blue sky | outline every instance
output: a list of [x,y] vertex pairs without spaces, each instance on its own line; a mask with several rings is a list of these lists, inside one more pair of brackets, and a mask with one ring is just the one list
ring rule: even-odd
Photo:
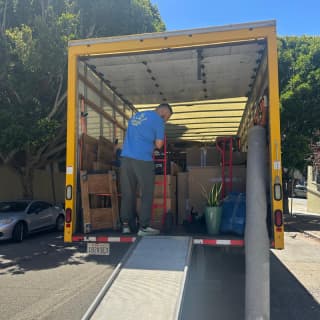
[[320,35],[320,0],[247,0],[151,0],[152,3],[157,5],[161,16],[166,25],[168,31],[204,27],[225,25],[230,24],[252,22],[264,20],[271,20],[275,19],[277,22],[277,34],[281,36],[290,35]]

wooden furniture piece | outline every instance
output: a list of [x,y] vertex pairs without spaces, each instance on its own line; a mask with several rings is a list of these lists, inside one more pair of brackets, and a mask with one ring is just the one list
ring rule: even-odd
[[116,229],[118,220],[119,212],[118,200],[116,182],[116,176],[114,171],[110,171],[107,173],[88,174],[87,171],[80,171],[81,196],[82,202],[84,234],[92,231],[104,229]]

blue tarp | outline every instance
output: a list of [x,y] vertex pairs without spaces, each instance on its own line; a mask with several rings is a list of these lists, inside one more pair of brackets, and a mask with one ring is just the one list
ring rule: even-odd
[[244,235],[245,226],[246,204],[246,198],[245,193],[231,193],[223,200],[222,209],[222,216],[220,230],[221,233],[233,233],[241,236]]

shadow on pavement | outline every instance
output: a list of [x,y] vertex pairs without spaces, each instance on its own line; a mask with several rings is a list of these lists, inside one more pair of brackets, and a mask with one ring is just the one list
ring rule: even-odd
[[4,241],[0,242],[0,275],[10,273],[14,275],[22,274],[28,271],[32,271],[56,268],[65,265],[78,265],[90,262],[108,265],[117,265],[130,245],[116,244],[112,244],[111,249],[111,255],[107,256],[90,256],[86,254],[86,244],[70,244],[64,243],[63,234],[56,232],[50,232],[46,231],[38,234],[32,235],[19,244],[12,241]]
[[[211,248],[198,246],[193,253],[187,285],[187,292],[184,298],[182,315],[182,319],[187,320],[191,320],[195,319],[200,320],[216,319],[223,320],[235,320],[244,319],[245,307],[245,255],[239,251],[228,251],[224,252],[221,248]],[[320,319],[320,307],[317,302],[291,273],[271,251],[270,253],[270,309],[270,319],[275,320],[285,320]]]
[[295,213],[292,215],[285,215],[285,230],[288,231],[292,231],[292,229],[295,229],[301,231],[308,231],[312,232],[320,237],[320,216],[304,214]]
[[318,303],[301,284],[294,276],[281,262],[272,252],[270,255],[270,272],[271,282],[270,286],[271,298],[271,320],[283,320],[320,319],[320,307]]

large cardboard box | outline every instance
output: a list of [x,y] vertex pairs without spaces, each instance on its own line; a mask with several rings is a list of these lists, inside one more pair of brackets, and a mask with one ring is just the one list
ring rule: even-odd
[[191,147],[193,148],[188,148],[186,151],[186,159],[187,167],[200,166],[200,167],[215,166],[220,164],[221,158],[219,151],[216,148],[212,147],[201,148],[199,147]]
[[181,167],[177,164],[175,162],[171,161],[170,164],[170,174],[174,176],[175,176],[180,172],[182,171]]
[[[166,197],[168,198],[172,198],[176,197],[176,191],[177,187],[176,176],[167,175],[166,178]],[[155,175],[154,195],[154,198],[162,198],[164,194],[164,176],[162,175]],[[141,196],[141,190],[138,191],[138,196]]]
[[[162,218],[164,213],[164,209],[163,206],[164,202],[163,198],[155,198],[154,197],[153,202],[154,207],[152,211],[152,219],[151,223],[153,227],[157,228],[161,228],[162,226]],[[176,199],[174,198],[167,198],[166,201],[166,208],[168,213],[168,211],[172,212],[174,220],[174,224],[176,224]],[[137,211],[138,215],[140,215],[141,207],[141,198],[137,198]]]
[[177,203],[178,209],[177,207],[178,212],[177,223],[181,225],[186,218],[187,207],[187,204],[189,196],[188,191],[188,172],[179,172],[177,178]]
[[[233,165],[245,165],[246,163],[246,159],[247,153],[245,152],[239,152],[237,151],[232,153],[232,161]],[[226,161],[229,161],[229,157],[230,157],[228,152],[226,152]]]
[[[168,198],[172,198],[176,197],[176,189],[177,185],[176,180],[176,176],[168,175],[166,176],[166,197]],[[155,177],[154,196],[155,198],[159,197],[163,197],[164,193],[164,179],[165,177],[162,175],[156,175]]]
[[[188,182],[189,204],[191,210],[192,206],[194,210],[200,214],[204,212],[206,201],[202,193],[202,185],[208,192],[213,184],[222,182],[221,174],[223,169],[219,166],[213,166],[204,168],[198,167],[194,167],[189,169]],[[246,166],[233,166],[233,170],[232,189],[233,192],[245,192],[246,188]],[[228,182],[228,177],[226,179]],[[227,169],[224,170],[227,172]]]

